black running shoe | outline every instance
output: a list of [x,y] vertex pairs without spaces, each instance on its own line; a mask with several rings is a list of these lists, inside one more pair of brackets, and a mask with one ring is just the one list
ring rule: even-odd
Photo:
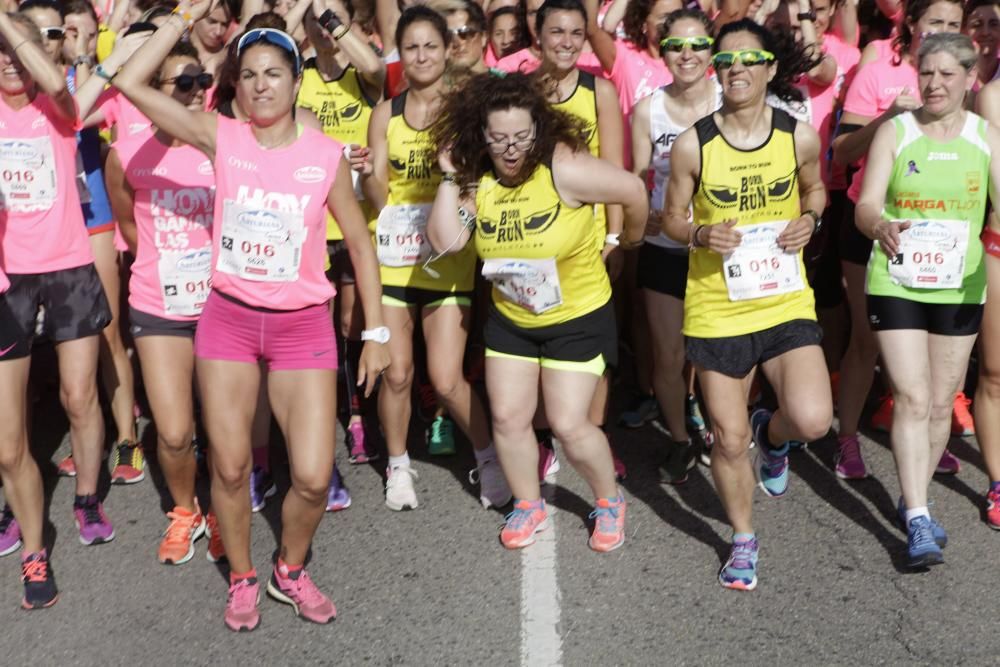
[[49,564],[47,557],[44,552],[30,554],[22,563],[22,580],[24,584],[24,597],[22,601],[22,609],[38,609],[50,607],[55,604],[58,599],[58,593],[53,573]]
[[663,482],[674,485],[684,484],[688,478],[688,471],[696,465],[697,448],[690,442],[668,442],[668,451],[667,458],[661,466],[661,478]]

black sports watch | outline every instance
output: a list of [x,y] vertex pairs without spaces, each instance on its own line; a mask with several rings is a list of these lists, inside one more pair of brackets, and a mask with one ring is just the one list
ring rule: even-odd
[[320,25],[324,28],[332,35],[337,28],[343,25],[343,23],[337,14],[328,8],[319,16],[318,21]]
[[810,209],[802,212],[802,216],[808,216],[812,218],[814,222],[814,229],[811,235],[815,236],[821,230],[822,226],[822,216],[815,211]]
[[816,15],[815,11],[811,10],[807,12],[801,12],[796,15],[798,21],[803,21],[816,21]]

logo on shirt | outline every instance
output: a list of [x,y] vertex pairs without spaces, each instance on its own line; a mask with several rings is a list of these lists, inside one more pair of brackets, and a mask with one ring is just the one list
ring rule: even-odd
[[716,208],[725,209],[736,207],[739,212],[752,211],[765,208],[773,203],[787,200],[792,195],[796,179],[796,172],[794,169],[786,175],[768,182],[763,181],[761,174],[750,174],[739,176],[739,185],[703,183],[702,189],[709,200]]
[[254,172],[258,171],[258,166],[256,163],[231,156],[227,158],[227,164],[232,167],[243,170]]
[[326,170],[320,167],[314,166],[304,166],[295,171],[293,175],[294,179],[302,183],[307,184],[317,183],[322,181],[326,178],[327,174]]
[[206,160],[198,165],[197,170],[199,174],[207,176],[214,176],[214,169],[212,164],[210,160]]
[[955,161],[959,160],[959,156],[957,153],[941,152],[929,152],[928,155],[928,161]]
[[520,210],[516,208],[502,210],[499,220],[480,217],[479,229],[482,236],[495,237],[495,243],[512,243],[526,240],[526,236],[541,234],[547,230],[558,216],[561,206],[558,202],[554,207],[522,216]]
[[432,178],[435,159],[432,149],[415,149],[409,151],[408,155],[405,161],[392,158],[389,161],[392,168],[398,172],[404,173],[407,180],[426,180]]
[[920,174],[920,172],[915,161],[910,159],[907,164],[907,171],[904,177],[907,177],[916,174]]
[[336,128],[343,124],[349,123],[359,119],[363,108],[362,102],[359,101],[346,104],[340,107],[336,107],[334,101],[324,101],[319,109],[314,110],[323,128]]
[[37,129],[45,126],[47,122],[46,118],[43,116],[39,116],[32,122],[31,129]]

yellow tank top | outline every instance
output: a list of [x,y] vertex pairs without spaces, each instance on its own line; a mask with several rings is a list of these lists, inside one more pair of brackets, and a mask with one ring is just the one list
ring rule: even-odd
[[[782,110],[772,109],[772,131],[766,142],[752,151],[733,148],[722,135],[712,115],[699,120],[695,126],[701,149],[701,167],[698,186],[693,199],[694,223],[710,225],[737,218],[737,228],[761,223],[793,220],[801,215],[797,178],[798,165],[795,156],[794,132],[796,121]],[[795,319],[816,320],[813,293],[805,278],[805,270],[800,251],[797,259],[804,286],[800,291],[740,301],[730,300],[723,270],[723,256],[704,248],[696,248],[691,252],[686,289],[683,333],[688,336],[703,338],[731,337],[761,331]]]
[[589,313],[604,305],[611,297],[610,283],[598,249],[593,242],[594,211],[590,204],[574,208],[562,201],[554,185],[550,168],[540,164],[533,174],[523,183],[513,188],[501,185],[492,173],[482,176],[477,193],[477,224],[474,236],[475,251],[484,262],[491,260],[554,260],[562,303],[536,314],[503,295],[494,284],[492,292],[493,301],[500,313],[517,325],[528,329],[559,324]]
[[[585,123],[586,142],[591,154],[595,157],[600,157],[600,141],[598,125],[595,76],[591,73],[580,71],[576,88],[569,98],[561,102],[551,105],[556,109],[579,118]],[[595,212],[596,228],[595,235],[599,249],[603,249],[607,232],[607,219],[605,206],[601,204],[594,207]]]
[[[435,197],[441,174],[428,131],[413,129],[404,118],[404,111],[407,95],[406,91],[391,100],[391,116],[387,126],[388,184],[387,206],[411,204],[431,204]],[[429,265],[440,277],[434,277],[423,268],[423,260],[412,266],[393,267],[380,265],[381,284],[400,287],[412,287],[443,292],[461,292],[473,290],[476,252],[468,246],[460,252],[437,259]],[[375,222],[369,226],[375,232]]]
[[[313,112],[319,120],[326,135],[337,140],[346,146],[351,144],[366,145],[368,127],[374,103],[365,96],[357,70],[350,64],[337,80],[325,81],[318,69],[315,57],[305,62],[296,104]],[[333,216],[327,213],[327,240],[341,240],[343,235]],[[375,213],[366,202],[360,201],[366,219],[373,220]]]

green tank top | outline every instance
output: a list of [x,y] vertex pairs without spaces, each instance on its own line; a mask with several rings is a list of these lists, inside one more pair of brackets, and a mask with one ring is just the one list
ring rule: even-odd
[[986,142],[986,121],[975,114],[968,112],[961,134],[949,142],[933,141],[921,131],[912,113],[905,113],[892,120],[896,135],[895,159],[882,213],[887,220],[911,220],[911,228],[903,233],[900,251],[895,257],[888,258],[878,243],[874,243],[868,264],[866,290],[868,294],[899,297],[924,303],[945,304],[983,304],[986,293],[986,278],[982,244],[979,237],[984,223],[989,180],[990,150]]

